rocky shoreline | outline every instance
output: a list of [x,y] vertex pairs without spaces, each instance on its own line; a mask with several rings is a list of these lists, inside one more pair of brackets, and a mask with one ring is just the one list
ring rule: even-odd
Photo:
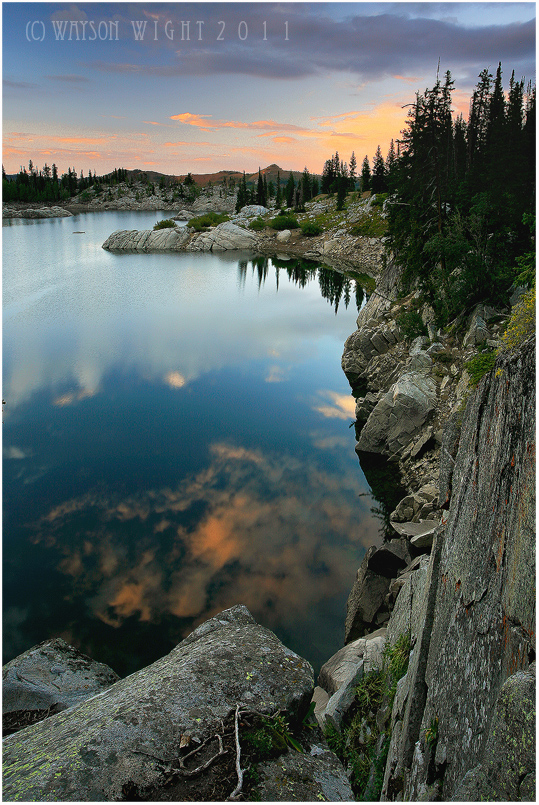
[[[441,331],[435,327],[433,310],[414,293],[397,299],[398,267],[382,261],[383,241],[349,233],[350,219],[368,212],[369,199],[359,199],[320,236],[249,230],[249,221],[275,213],[252,209],[204,233],[182,227],[149,232],[115,232],[103,248],[182,251],[236,249],[310,257],[340,269],[367,272],[377,282],[344,348],[342,364],[356,401],[357,455],[380,455],[390,460],[407,493],[388,517],[394,537],[366,553],[348,600],[343,648],[323,665],[315,688],[311,667],[256,623],[244,607],[235,607],[202,624],[164,659],[122,681],[59,641],[47,641],[4,667],[4,691],[10,690],[9,712],[39,711],[50,716],[4,739],[4,796],[13,799],[259,799],[263,801],[346,801],[362,796],[385,800],[533,800],[535,760],[534,700],[535,670],[534,518],[535,514],[535,336],[528,337],[516,350],[501,351],[494,367],[473,390],[466,364],[480,349],[496,350],[517,293],[502,311],[479,305]],[[381,681],[381,698],[371,714],[359,717],[357,687],[373,676]],[[83,675],[89,699],[74,707],[57,692],[80,684]],[[306,217],[331,213],[332,199],[308,205]],[[407,663],[396,673],[392,661],[406,637]],[[368,759],[360,792],[353,751]],[[267,756],[249,755],[254,733],[265,742]],[[255,773],[244,781],[239,746],[244,750]],[[282,740],[278,751],[264,732],[267,721]],[[316,723],[307,716],[312,699]],[[406,327],[413,313],[416,330]]]

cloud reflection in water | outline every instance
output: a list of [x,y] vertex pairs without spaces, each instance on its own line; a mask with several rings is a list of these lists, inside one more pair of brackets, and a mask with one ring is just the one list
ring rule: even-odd
[[[308,620],[314,606],[351,583],[365,547],[377,541],[377,526],[357,497],[357,476],[339,476],[289,455],[270,455],[219,441],[211,445],[209,466],[172,489],[168,487],[117,500],[90,494],[59,505],[34,525],[34,541],[59,551],[58,571],[72,578],[71,599],[83,596],[90,616],[118,629],[130,617],[158,623],[164,613],[200,622],[220,610],[239,602],[246,604],[265,626],[273,629],[290,620]],[[92,511],[97,527],[87,534],[78,526]],[[341,446],[328,444],[330,450]]]

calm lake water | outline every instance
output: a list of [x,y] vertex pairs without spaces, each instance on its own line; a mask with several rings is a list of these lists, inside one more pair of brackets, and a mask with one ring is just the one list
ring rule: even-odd
[[256,618],[317,667],[342,646],[345,603],[366,547],[381,541],[379,520],[371,513],[372,498],[354,452],[354,402],[339,363],[345,339],[354,329],[362,289],[332,270],[276,259],[253,259],[249,254],[111,254],[100,248],[114,229],[147,229],[167,213],[106,212],[52,220],[3,222],[3,390],[4,662],[43,639],[59,636],[125,675],[165,654],[200,622],[235,603],[245,603]]

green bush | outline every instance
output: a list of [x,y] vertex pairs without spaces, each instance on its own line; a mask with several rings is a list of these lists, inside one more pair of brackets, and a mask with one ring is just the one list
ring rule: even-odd
[[277,217],[269,221],[269,226],[276,230],[295,229],[299,228],[299,224],[297,220],[294,216],[286,214],[279,214]]
[[427,336],[427,329],[420,316],[416,311],[409,311],[407,312],[403,312],[397,319],[398,326],[406,341],[411,341],[420,336]]
[[492,351],[493,352],[485,352],[475,356],[464,364],[465,368],[468,372],[470,376],[469,385],[473,388],[477,386],[484,375],[493,369],[496,359],[496,352]]
[[225,214],[220,214],[213,212],[209,212],[200,216],[193,218],[188,221],[188,226],[193,228],[198,232],[204,231],[211,227],[212,227],[229,220],[229,216]]
[[400,635],[392,646],[387,646],[384,652],[382,668],[365,674],[356,688],[354,711],[350,721],[345,723],[341,733],[330,727],[326,729],[325,736],[329,746],[347,766],[351,776],[351,784],[357,801],[378,801],[380,796],[389,746],[389,735],[386,731],[381,747],[379,740],[381,735],[376,716],[381,707],[391,713],[398,682],[407,672],[411,643],[409,633]]
[[260,231],[265,228],[265,222],[260,216],[250,222],[249,225],[249,229],[257,231]]
[[172,228],[176,226],[176,224],[174,220],[170,219],[165,219],[160,221],[159,221],[154,225],[153,230],[158,230],[168,228]]
[[387,198],[388,197],[388,193],[381,193],[375,195],[372,203],[373,206],[377,206],[381,207]]
[[524,295],[518,304],[514,306],[511,316],[507,323],[500,348],[500,352],[510,352],[514,351],[530,336],[535,332],[535,319],[536,291],[535,286]]
[[323,229],[319,224],[313,221],[308,220],[302,222],[300,226],[303,234],[307,236],[314,236],[318,235],[322,233]]

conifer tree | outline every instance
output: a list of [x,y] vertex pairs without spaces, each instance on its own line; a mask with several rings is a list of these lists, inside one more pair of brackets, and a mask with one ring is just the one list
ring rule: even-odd
[[361,183],[361,187],[362,193],[371,189],[371,173],[370,162],[368,156],[366,155],[363,161],[362,165],[362,169],[360,179]]
[[291,207],[294,205],[295,187],[295,183],[292,171],[289,176],[285,190],[285,194],[287,207]]
[[280,209],[282,202],[282,192],[281,187],[280,172],[279,170],[277,176],[276,199],[276,207]]
[[371,188],[373,193],[382,193],[387,190],[385,162],[381,152],[380,144],[379,146],[378,144],[373,161],[373,167],[371,183]]

